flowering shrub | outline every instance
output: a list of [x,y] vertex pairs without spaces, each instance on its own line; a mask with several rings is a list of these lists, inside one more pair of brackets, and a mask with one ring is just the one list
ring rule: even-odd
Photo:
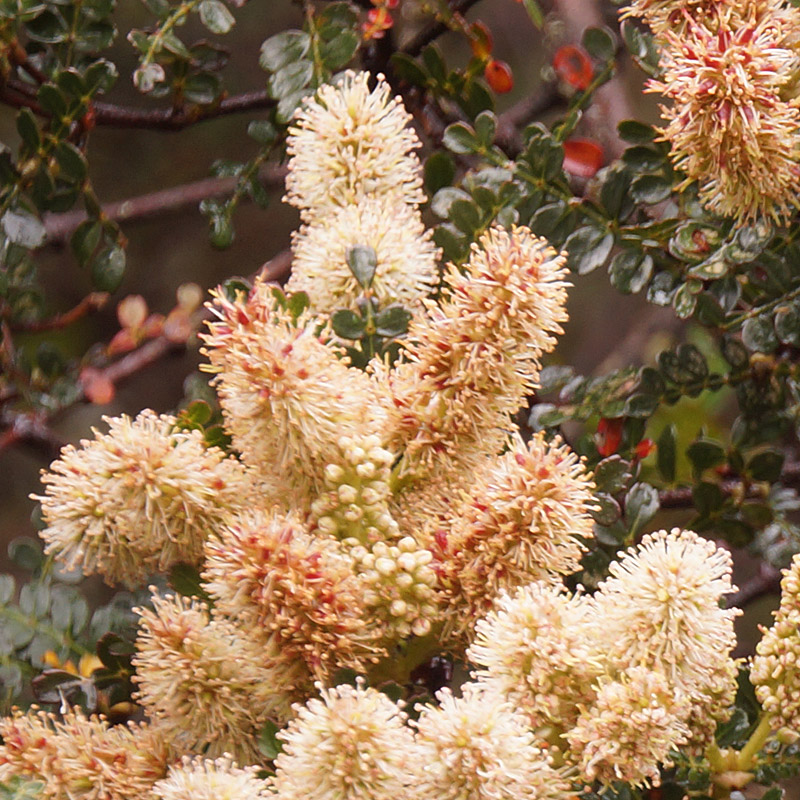
[[[781,0],[636,0],[620,9],[622,41],[664,101],[660,128],[628,119],[606,134],[609,157],[582,120],[613,86],[619,39],[608,27],[588,27],[579,43],[554,42],[553,23],[534,0],[524,0],[534,35],[557,47],[541,81],[561,114],[550,127],[531,119],[530,97],[498,116],[494,96],[513,89],[512,68],[496,58],[490,27],[464,19],[471,0],[304,2],[303,26],[266,39],[259,63],[269,74],[266,92],[230,97],[208,42],[184,43],[177,31],[193,13],[212,34],[228,34],[241,2],[146,0],[152,26],[127,33],[139,57],[132,81],[143,95],[171,97],[172,108],[138,111],[102,101],[118,74],[103,54],[116,35],[114,2],[21,2],[0,4],[0,100],[18,108],[19,153],[0,152],[1,448],[20,442],[52,446],[51,416],[82,398],[101,406],[113,400],[116,381],[173,348],[200,345],[205,399],[187,396],[173,413],[107,417],[91,439],[65,445],[43,473],[37,500],[40,541],[15,540],[9,553],[29,579],[0,576],[0,793],[8,800],[250,799],[308,800],[570,800],[738,797],[755,783],[780,800],[780,781],[800,771],[800,535],[796,519],[800,256],[794,230],[800,195],[800,10]],[[219,115],[257,108],[265,113],[248,126],[259,152],[234,170],[231,198],[203,202],[215,246],[231,243],[235,208],[246,195],[261,203],[263,165],[286,156],[285,200],[300,212],[286,275],[265,270],[217,285],[201,311],[197,286],[183,286],[169,315],[150,314],[145,299],[130,296],[118,305],[119,333],[75,363],[22,358],[17,339],[66,327],[107,300],[96,292],[71,311],[48,317],[36,296],[35,254],[78,197],[87,210],[70,234],[71,251],[102,293],[116,292],[124,270],[125,237],[92,188],[86,157],[90,132],[103,123],[182,128]],[[694,339],[659,353],[654,363],[583,378],[554,360],[573,282],[606,264],[612,285],[695,323]],[[781,591],[780,606],[750,658],[740,657],[734,624],[755,584],[736,593],[733,561],[746,546],[761,564],[758,581]],[[91,574],[124,591],[91,609],[76,584]],[[469,41],[470,61],[449,68],[437,40],[448,30]],[[680,409],[699,395],[708,401],[699,434],[688,442]]]

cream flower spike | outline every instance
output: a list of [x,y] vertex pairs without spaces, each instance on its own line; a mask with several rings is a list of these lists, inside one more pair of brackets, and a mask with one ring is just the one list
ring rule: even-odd
[[312,309],[321,314],[328,314],[341,307],[355,308],[355,300],[364,293],[347,263],[348,250],[355,245],[372,248],[376,257],[376,268],[369,292],[384,306],[397,302],[409,308],[420,308],[422,299],[430,294],[438,277],[437,263],[440,251],[432,242],[430,231],[426,231],[418,210],[389,195],[374,195],[315,219],[293,235],[293,259],[291,276],[287,286],[288,291],[304,291],[309,295]]
[[287,140],[288,168],[286,201],[300,209],[303,219],[307,221],[359,202],[367,196],[383,196],[413,206],[424,202],[420,164],[414,151],[422,145],[410,124],[411,116],[404,108],[399,97],[391,98],[391,89],[381,74],[376,77],[375,88],[370,90],[370,73],[347,71],[336,84],[323,85],[314,97],[308,98],[296,117]]
[[99,572],[109,584],[119,583],[131,588],[141,585],[151,573],[166,571],[177,562],[199,563],[205,538],[232,512],[244,506],[253,492],[246,468],[218,448],[205,446],[201,432],[176,429],[176,418],[146,410],[135,417],[103,418],[109,425],[108,434],[94,430],[95,440],[81,440],[80,447],[66,446],[60,456],[42,476],[46,494],[32,497],[40,501],[47,526],[41,533],[48,552],[70,569],[79,568],[87,575]]
[[280,800],[389,800],[416,796],[405,793],[412,781],[411,766],[419,762],[419,750],[411,730],[406,726],[406,714],[384,694],[373,688],[366,688],[360,680],[357,686],[344,685],[329,689],[320,688],[321,697],[296,708],[297,716],[278,736],[285,744],[275,763],[275,775],[270,782]]

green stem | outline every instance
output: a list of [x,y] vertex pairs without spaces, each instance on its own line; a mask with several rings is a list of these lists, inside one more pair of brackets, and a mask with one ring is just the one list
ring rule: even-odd
[[756,307],[745,313],[738,316],[726,323],[720,326],[720,330],[725,331],[729,330],[733,328],[737,328],[747,320],[761,315],[776,308],[780,305],[787,304],[792,300],[800,296],[800,286],[795,289],[763,305]]
[[602,85],[607,82],[613,73],[614,67],[614,59],[606,63],[605,67],[596,75],[588,86],[578,97],[576,102],[571,105],[564,120],[554,127],[553,133],[557,141],[562,142],[573,132],[579,120],[577,112],[588,106],[595,91]]
[[200,0],[189,0],[186,2],[182,2],[180,6],[171,13],[160,27],[156,31],[146,54],[141,63],[145,66],[153,61],[156,54],[161,49],[164,36],[168,33],[175,27],[183,22],[192,10],[199,5]]
[[755,757],[772,734],[771,715],[764,714],[745,745],[739,753],[737,763],[738,768],[743,771],[751,771]]

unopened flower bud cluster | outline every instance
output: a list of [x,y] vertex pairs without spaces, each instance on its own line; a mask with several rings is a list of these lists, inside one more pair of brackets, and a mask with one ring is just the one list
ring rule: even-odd
[[350,552],[356,566],[356,570],[368,586],[364,596],[366,604],[372,608],[373,612],[385,618],[385,623],[395,637],[404,638],[410,635],[423,636],[431,631],[431,620],[435,620],[439,614],[436,588],[438,581],[437,574],[431,566],[433,555],[428,549],[420,548],[414,538],[405,536],[395,544],[376,542],[370,550],[362,545],[355,545]]
[[326,488],[311,505],[311,517],[319,531],[344,541],[355,540],[362,545],[396,538],[399,534],[399,529],[389,511],[391,469],[395,458],[391,452],[382,447],[380,437],[372,435],[360,439],[353,437],[341,437],[337,443],[343,456],[341,462],[328,464],[324,470],[324,484]]
[[800,556],[795,556],[789,569],[785,571],[781,584],[781,602],[773,624],[769,629],[763,630],[763,636],[757,647],[751,670],[751,680],[756,688],[756,695],[765,711],[772,716],[772,724],[776,730],[785,728],[796,733],[800,731]]

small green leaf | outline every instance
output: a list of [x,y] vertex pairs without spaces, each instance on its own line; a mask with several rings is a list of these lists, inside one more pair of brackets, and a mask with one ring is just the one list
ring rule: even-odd
[[39,568],[44,560],[42,549],[38,541],[29,537],[17,537],[10,542],[7,549],[8,555],[12,562],[21,568],[27,571],[32,572]]
[[203,24],[211,33],[218,34],[227,34],[235,24],[235,18],[224,4],[219,0],[202,0],[199,5],[199,10],[200,18]]
[[434,44],[429,44],[422,52],[422,60],[424,65],[431,77],[437,84],[441,85],[445,83],[447,79],[447,68],[439,48]]
[[345,256],[347,264],[351,272],[363,289],[368,289],[371,285],[374,278],[377,267],[377,255],[375,251],[372,247],[358,244],[348,247]]
[[69,142],[65,141],[59,142],[54,151],[54,155],[62,171],[63,175],[77,182],[84,181],[88,173],[88,164],[85,156],[76,146]]
[[351,30],[343,30],[339,35],[324,44],[321,49],[321,56],[324,63],[327,68],[333,71],[340,69],[353,59],[359,48],[361,40],[357,33]]
[[702,223],[691,221],[682,224],[671,238],[668,245],[669,252],[677,258],[692,263],[702,262],[710,257],[720,259],[719,255],[713,253],[714,249],[718,247],[722,237],[718,230]]
[[201,105],[210,105],[220,96],[222,89],[222,82],[220,76],[207,72],[201,72],[187,76],[184,86],[184,95],[187,101]]
[[208,402],[199,399],[191,402],[179,415],[178,420],[182,427],[188,427],[192,429],[201,429],[212,419],[213,412]]
[[301,59],[306,55],[310,47],[311,41],[310,37],[307,33],[297,30],[288,30],[269,38],[261,45],[259,60],[259,64],[264,70],[275,72],[285,66]]
[[116,244],[101,251],[92,263],[92,283],[99,289],[105,292],[115,292],[122,282],[122,278],[125,273],[125,252],[120,245]]
[[441,188],[450,186],[455,176],[455,165],[454,161],[450,155],[442,151],[436,151],[428,157],[425,163],[424,173],[425,188],[430,196],[435,195]]
[[613,455],[599,462],[595,470],[595,483],[600,491],[610,494],[615,494],[623,490],[627,485],[631,477],[630,468],[630,463],[622,458],[618,455]]
[[462,189],[451,186],[446,186],[436,192],[431,201],[431,211],[442,219],[449,219],[451,206],[458,200],[464,200],[472,203],[470,195]]
[[654,414],[658,408],[659,404],[659,398],[649,394],[634,394],[626,400],[623,412],[624,416],[636,418],[648,418]]
[[16,589],[15,580],[13,576],[8,574],[0,575],[0,606],[6,605],[13,599]]
[[631,249],[622,251],[616,255],[609,266],[610,281],[615,288],[624,293],[638,293],[648,282],[652,275],[654,264],[652,257],[638,250]]
[[339,309],[332,314],[331,319],[331,323],[336,334],[343,339],[355,340],[359,339],[364,335],[365,327],[365,323],[362,317],[350,309]]
[[286,306],[292,316],[293,320],[296,321],[304,311],[308,309],[310,305],[310,299],[307,293],[302,291],[297,291],[288,296]]
[[116,291],[121,283],[125,270],[126,258],[124,249],[118,245],[114,245],[101,251],[92,263],[92,281],[95,287],[103,291],[110,292]]
[[730,271],[730,265],[720,253],[716,253],[708,259],[692,267],[688,270],[687,275],[702,280],[716,280],[725,276]]
[[23,142],[28,150],[33,153],[39,149],[41,142],[40,132],[35,117],[29,108],[25,107],[18,112],[16,122],[18,132]]
[[177,35],[174,31],[166,31],[162,29],[160,32],[161,36],[161,44],[165,50],[183,60],[190,60],[192,55],[184,43]]
[[298,93],[302,93],[309,84],[313,76],[314,64],[310,61],[300,59],[285,66],[273,73],[268,82],[269,94],[275,99],[281,99],[287,97],[295,97]]
[[779,307],[776,311],[774,319],[775,332],[782,343],[793,345],[795,346],[800,345],[800,306],[795,304]]
[[693,503],[698,512],[702,516],[709,516],[721,508],[724,502],[724,496],[718,484],[702,481],[694,486],[692,490],[692,497]]
[[621,121],[617,128],[620,138],[629,143],[638,145],[651,143],[656,138],[657,132],[652,126],[633,119]]
[[636,483],[627,494],[625,505],[625,517],[632,535],[636,535],[655,515],[660,506],[658,492],[654,487],[646,483]]
[[666,482],[671,483],[675,481],[676,471],[677,429],[674,423],[670,423],[664,428],[657,441],[656,462],[658,470]]
[[730,365],[736,369],[740,369],[746,366],[749,361],[749,356],[747,351],[740,341],[730,336],[725,336],[722,340],[720,348],[723,356]]
[[481,226],[481,215],[479,209],[471,198],[467,200],[463,199],[458,199],[453,202],[450,207],[448,216],[451,222],[460,230],[471,237],[474,232]]
[[714,440],[706,438],[700,438],[689,445],[686,452],[688,457],[692,464],[695,475],[699,476],[704,470],[720,465],[726,461],[726,455],[723,446],[718,442]]
[[396,53],[391,57],[391,62],[396,76],[414,86],[425,87],[427,80],[427,74],[413,57],[403,53]]
[[282,742],[277,736],[279,729],[277,725],[268,719],[260,731],[258,742],[258,746],[259,750],[266,759],[273,760],[280,754],[283,746]]
[[482,150],[482,145],[480,140],[473,129],[466,124],[458,122],[451,125],[446,129],[443,138],[443,144],[452,152],[458,154],[466,154],[477,153]]
[[376,327],[376,333],[380,336],[391,338],[397,337],[406,333],[412,316],[411,312],[399,305],[390,306],[378,313],[375,319]]
[[692,291],[689,283],[683,283],[674,294],[672,302],[676,315],[681,319],[687,319],[693,315],[697,305],[697,294]]
[[497,126],[497,116],[491,111],[487,110],[480,113],[475,120],[475,132],[484,149],[488,149],[492,144],[495,137]]
[[766,481],[773,483],[780,481],[784,460],[784,454],[773,450],[767,450],[752,457],[747,463],[746,470],[753,479],[759,481]]
[[763,315],[746,320],[742,328],[742,341],[749,350],[764,353],[770,353],[775,350],[778,345],[778,338],[771,317],[767,315]]
[[656,175],[648,175],[646,174],[636,177],[631,184],[631,195],[639,202],[648,205],[653,205],[661,202],[669,198],[672,192],[672,182],[666,178]]
[[612,497],[608,494],[601,492],[596,492],[594,498],[597,507],[590,513],[593,519],[596,523],[605,527],[610,526],[621,517],[621,509],[619,503]]
[[98,245],[102,234],[102,227],[100,223],[95,220],[90,219],[82,221],[75,230],[70,238],[70,247],[77,260],[82,267],[87,264]]
[[560,389],[575,376],[573,367],[562,365],[549,365],[542,369],[539,379],[539,387],[537,390],[537,395],[545,395]]
[[196,567],[192,565],[184,563],[178,563],[172,567],[169,573],[169,585],[177,592],[181,595],[187,597],[195,597],[201,600],[208,601],[212,599],[203,586],[201,580],[200,574]]
[[42,245],[45,241],[47,236],[45,227],[39,218],[28,212],[21,209],[7,211],[0,220],[0,227],[9,240],[13,243],[28,249],[33,249]]
[[247,134],[258,143],[262,145],[268,145],[276,140],[278,133],[274,125],[267,120],[252,120],[247,127]]
[[163,83],[166,78],[166,74],[162,66],[156,63],[150,63],[141,66],[134,71],[133,79],[135,87],[142,93],[147,94],[153,91],[157,85]]
[[218,249],[224,249],[230,246],[234,240],[235,234],[230,210],[227,205],[215,200],[206,200],[200,203],[200,210],[208,217],[209,227],[209,237],[213,246]]
[[576,230],[569,236],[564,244],[564,248],[567,253],[567,265],[570,270],[580,275],[588,274],[598,267],[604,264],[610,253],[614,243],[614,235],[594,226],[584,226]]
[[652,35],[640,29],[630,20],[624,20],[621,26],[622,35],[629,52],[638,65],[648,74],[652,76],[656,74],[658,67],[660,53]]
[[319,14],[317,19],[320,33],[325,39],[329,39],[338,34],[339,31],[344,28],[354,28],[358,21],[357,13],[350,2],[343,0],[339,2],[333,2],[327,3],[323,11]]
[[584,32],[582,40],[583,46],[589,54],[600,61],[607,62],[613,60],[615,55],[616,47],[613,35],[607,28],[593,27],[589,27]]
[[536,27],[542,29],[544,22],[544,16],[541,8],[536,0],[523,0],[523,4],[531,20]]
[[686,343],[681,345],[674,351],[664,351],[658,355],[659,368],[666,377],[673,382],[680,385],[704,380],[708,375],[708,363],[698,348],[691,344]]

